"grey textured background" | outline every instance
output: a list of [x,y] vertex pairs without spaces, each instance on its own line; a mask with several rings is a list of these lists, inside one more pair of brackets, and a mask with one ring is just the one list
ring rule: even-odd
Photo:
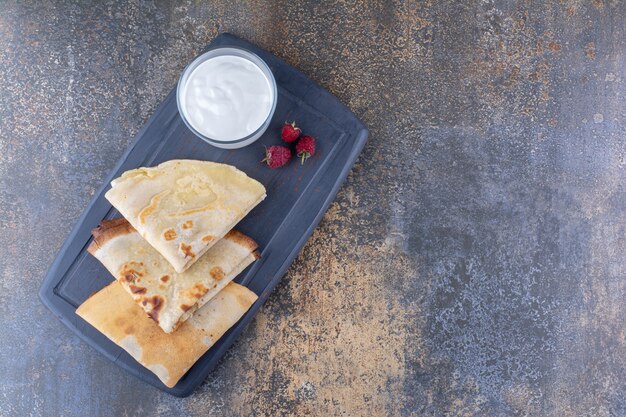
[[[621,0],[530,2],[327,2],[299,0],[276,2],[66,2],[0,2],[0,416],[175,415],[513,415],[626,416],[626,145],[624,93],[625,7]],[[369,142],[334,204],[265,307],[199,390],[187,399],[177,399],[139,382],[82,343],[40,305],[36,293],[46,270],[86,204],[140,127],[174,85],[181,70],[217,33],[234,32],[279,56],[331,91],[361,118],[371,131]]]

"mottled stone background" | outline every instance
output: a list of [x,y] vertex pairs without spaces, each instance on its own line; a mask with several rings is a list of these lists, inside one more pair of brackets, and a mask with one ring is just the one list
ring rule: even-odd
[[[0,416],[342,415],[347,416],[489,415],[626,416],[626,261],[625,4],[619,0],[429,2],[327,2],[287,0],[278,2],[56,2],[0,1]],[[36,292],[50,263],[89,200],[144,122],[175,84],[182,68],[214,37],[223,30],[237,34],[273,52],[324,86],[352,109],[371,130],[369,142],[330,210],[265,307],[207,381],[189,399],[174,398],[134,379],[75,337],[40,304]]]

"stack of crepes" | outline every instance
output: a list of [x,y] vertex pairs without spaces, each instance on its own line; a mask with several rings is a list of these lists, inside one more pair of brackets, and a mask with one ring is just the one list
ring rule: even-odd
[[186,372],[230,327],[236,323],[257,299],[255,293],[231,281],[260,256],[255,241],[232,228],[266,197],[266,191],[262,184],[230,165],[194,160],[172,160],[150,168],[140,168],[128,171],[111,183],[112,187],[104,196],[125,217],[102,222],[92,233],[94,238],[87,250],[103,264],[116,280],[86,300],[76,313],[125,350],[144,366],[152,371],[167,387],[173,387]]

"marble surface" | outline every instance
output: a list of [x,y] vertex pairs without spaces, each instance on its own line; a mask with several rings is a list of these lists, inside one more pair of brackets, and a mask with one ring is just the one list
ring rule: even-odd
[[[124,416],[439,415],[626,416],[626,154],[624,88],[625,2],[614,0],[531,2],[320,2],[307,0],[255,2],[138,2],[2,1],[0,10],[0,416]],[[175,83],[184,65],[220,32],[233,32],[276,54],[328,89],[355,112],[370,129],[370,140],[328,213],[261,312],[201,387],[190,398],[178,399],[145,385],[112,364],[73,335],[40,304],[36,293],[46,270],[87,203],[134,136]]]

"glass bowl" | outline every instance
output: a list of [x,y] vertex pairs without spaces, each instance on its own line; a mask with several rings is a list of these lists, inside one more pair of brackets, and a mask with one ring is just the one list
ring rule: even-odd
[[[263,134],[269,125],[273,116],[276,107],[277,99],[277,88],[275,79],[268,65],[257,55],[245,49],[237,47],[217,47],[209,50],[192,61],[183,71],[177,85],[177,104],[180,116],[188,128],[197,136],[215,147],[226,149],[235,149],[243,147],[253,143]],[[221,140],[218,138],[211,138],[201,133],[193,126],[185,112],[182,102],[182,95],[184,94],[187,83],[192,72],[201,64],[208,60],[220,56],[235,56],[246,59],[258,67],[266,77],[270,85],[270,91],[272,95],[272,101],[271,108],[265,120],[255,131],[244,137],[233,140]]]

